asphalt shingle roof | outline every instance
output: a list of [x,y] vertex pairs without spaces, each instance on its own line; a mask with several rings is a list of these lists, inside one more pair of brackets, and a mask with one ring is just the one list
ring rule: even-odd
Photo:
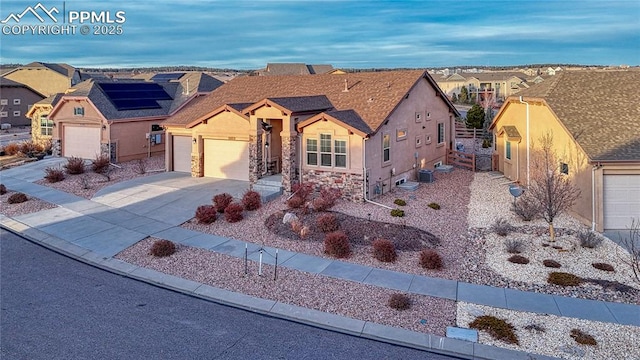
[[517,94],[527,99],[539,99],[545,102],[589,157],[591,161],[640,161],[640,103],[636,95],[637,91],[640,87],[640,70],[619,70],[609,71],[592,70],[588,71],[564,71]]
[[[355,110],[370,129],[376,130],[417,82],[421,78],[428,75],[424,70],[408,70],[402,71],[364,72],[341,74],[299,75],[283,76],[253,76],[237,77],[218,88],[206,96],[191,102],[175,114],[163,122],[164,125],[185,126],[197,120],[204,120],[214,110],[226,104],[245,103],[253,103],[268,98],[293,97],[323,95],[327,97],[336,110]],[[455,112],[455,108],[449,103],[451,110]],[[433,82],[435,88],[439,91],[437,85]]]

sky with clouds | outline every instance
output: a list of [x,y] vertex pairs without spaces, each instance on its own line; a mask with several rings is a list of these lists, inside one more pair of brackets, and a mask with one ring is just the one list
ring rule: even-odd
[[[262,68],[268,62],[299,62],[311,64],[330,64],[338,68],[421,68],[472,65],[520,65],[553,63],[595,65],[640,65],[640,0],[603,0],[457,1],[374,1],[358,0],[306,1],[236,0],[212,1],[162,0],[112,1],[40,0],[45,9],[57,8],[56,23],[46,17],[43,24],[32,13],[27,13],[17,22],[13,18],[1,24],[0,63],[64,62],[77,67],[129,67],[183,65],[244,69]],[[118,11],[124,11],[124,22],[120,24],[87,20],[83,23],[68,21],[72,11],[107,12],[113,21]],[[0,21],[37,5],[39,0],[23,1],[3,0],[0,4]],[[33,35],[27,25],[76,26],[75,34],[57,35]],[[93,35],[93,31],[123,31],[120,35]],[[89,34],[81,35],[81,25],[89,26]]]

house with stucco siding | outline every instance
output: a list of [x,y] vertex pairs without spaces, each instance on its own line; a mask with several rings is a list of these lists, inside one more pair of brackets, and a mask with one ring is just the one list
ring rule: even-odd
[[195,177],[206,176],[246,180],[254,184],[260,179],[276,174],[281,177],[281,186],[289,193],[296,182],[308,182],[340,188],[344,197],[356,201],[374,197],[416,177],[419,169],[431,169],[446,162],[447,154],[452,145],[452,130],[457,111],[427,72],[420,70],[283,76],[240,77],[233,79],[208,95],[195,100],[162,123],[167,135],[166,150],[166,167],[168,171],[190,172]]

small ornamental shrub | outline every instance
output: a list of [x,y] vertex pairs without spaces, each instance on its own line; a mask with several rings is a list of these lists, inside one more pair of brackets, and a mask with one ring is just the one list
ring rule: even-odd
[[28,155],[39,152],[43,152],[44,151],[44,147],[32,141],[25,141],[20,144],[20,150],[23,154]]
[[53,183],[61,181],[65,178],[63,170],[60,168],[47,167],[46,169],[45,167],[45,174],[44,178],[50,183]]
[[605,263],[592,263],[592,266],[597,269],[604,271],[611,272],[615,271],[614,267],[612,265]]
[[75,175],[84,173],[85,169],[84,159],[77,157],[70,157],[67,162],[64,166],[64,168],[67,173],[68,174]]
[[110,165],[110,160],[109,156],[103,154],[96,157],[96,159],[92,160],[92,164],[91,165],[92,171],[96,173],[101,174],[105,173]]
[[391,216],[396,217],[404,217],[405,213],[404,210],[398,209],[392,209],[391,212]]
[[244,209],[242,205],[238,203],[231,203],[225,208],[224,212],[225,220],[230,223],[240,222],[243,218],[243,211]]
[[441,207],[438,203],[432,202],[433,203],[429,203],[427,206],[435,210],[440,210],[441,208]]
[[261,196],[258,192],[249,190],[251,191],[249,191],[245,192],[242,199],[242,203],[246,211],[254,211],[260,208],[261,206]]
[[302,228],[303,230],[304,224],[302,221],[298,220],[292,220],[290,224],[292,231],[297,234],[300,235]]
[[329,233],[325,236],[324,243],[324,252],[329,255],[338,258],[344,258],[348,257],[351,253],[351,249],[348,237],[343,231],[339,231]]
[[599,235],[592,231],[588,230],[589,231],[580,231],[577,236],[579,240],[581,246],[585,248],[596,248],[602,241],[602,237],[599,236]]
[[582,283],[582,279],[574,274],[562,272],[551,272],[548,276],[547,283],[563,286],[577,286]]
[[195,216],[199,223],[208,224],[213,223],[217,218],[217,213],[216,209],[214,205],[200,205],[196,210]]
[[406,201],[402,199],[395,199],[394,202],[395,205],[402,206],[406,206]]
[[491,227],[491,231],[495,232],[497,235],[502,236],[507,236],[510,232],[514,230],[512,225],[506,220],[504,218],[500,218],[495,221],[495,222]]
[[405,294],[397,293],[395,293],[390,296],[388,303],[388,306],[392,308],[400,311],[409,309],[411,306],[411,300],[409,296]]
[[308,197],[313,193],[315,189],[315,185],[307,182],[308,183],[297,183],[292,186],[292,190],[295,195],[295,196],[299,196],[302,200],[302,203],[306,203],[308,201]]
[[430,249],[426,249],[421,251],[420,256],[420,264],[422,268],[429,269],[442,269],[443,265],[442,257],[434,250]]
[[572,329],[570,333],[570,336],[578,343],[583,345],[596,346],[597,346],[597,342],[594,337],[578,329]]
[[519,255],[515,254],[517,255],[513,255],[507,259],[509,262],[517,264],[527,264],[529,263],[529,259],[523,256]]
[[176,247],[174,243],[168,240],[156,240],[153,244],[150,250],[150,255],[157,257],[166,257],[171,255],[176,252]]
[[561,266],[562,265],[558,262],[554,260],[549,259],[545,259],[544,261],[543,259],[543,264],[545,267],[554,268],[560,268]]
[[397,258],[397,255],[394,243],[392,241],[385,239],[377,239],[373,241],[373,251],[374,257],[378,260],[382,262],[395,262]]
[[305,201],[302,197],[298,195],[294,195],[289,199],[287,201],[287,206],[291,209],[301,208],[305,203]]
[[10,204],[14,204],[26,202],[28,199],[26,195],[24,193],[19,192],[17,193],[11,194],[7,200],[8,203]]
[[217,212],[222,213],[224,213],[226,208],[232,203],[233,199],[233,198],[230,194],[226,193],[216,194],[212,199]]
[[524,245],[522,241],[517,239],[508,239],[504,242],[506,250],[506,251],[511,254],[518,254],[522,252]]
[[495,339],[503,341],[510,344],[514,344],[518,345],[519,341],[513,326],[504,320],[493,316],[485,315],[477,318],[469,324],[469,327],[480,330],[485,331]]
[[341,190],[334,188],[323,187],[320,191],[320,193],[318,197],[312,201],[313,208],[317,211],[326,211],[335,205],[336,201],[341,197]]
[[339,222],[334,214],[323,214],[318,217],[316,221],[317,227],[323,232],[331,232],[339,230]]
[[0,184],[0,195],[3,195],[7,193],[7,189],[5,185],[4,184]]
[[20,151],[21,146],[17,143],[10,143],[6,145],[5,146],[4,148],[5,154],[10,156],[18,154]]
[[517,215],[524,221],[531,221],[538,217],[542,210],[540,206],[538,201],[534,198],[526,193],[524,195],[517,199],[512,209],[516,215]]

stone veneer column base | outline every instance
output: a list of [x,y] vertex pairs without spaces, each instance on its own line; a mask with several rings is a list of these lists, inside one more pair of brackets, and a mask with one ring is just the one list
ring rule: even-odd
[[61,139],[54,139],[56,140],[52,140],[52,156],[59,157],[61,156]]
[[364,200],[363,192],[364,186],[364,178],[362,174],[341,173],[328,171],[314,170],[303,170],[303,182],[310,182],[322,187],[337,188],[341,190],[343,199],[355,202],[363,202]]
[[199,154],[192,154],[191,157],[191,176],[194,177],[200,177],[204,176],[204,157],[202,153],[197,153]]
[[297,161],[296,163],[297,153],[297,137],[294,136],[290,137],[282,137],[282,184],[284,193],[287,195],[291,195],[293,185],[299,181],[298,177],[296,173]]

